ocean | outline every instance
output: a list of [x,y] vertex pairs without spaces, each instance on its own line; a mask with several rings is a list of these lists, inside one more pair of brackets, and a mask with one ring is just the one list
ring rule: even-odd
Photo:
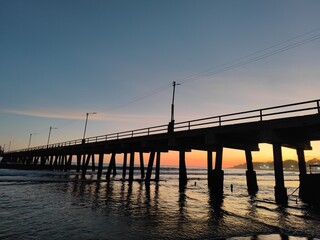
[[[224,198],[220,200],[211,195],[207,189],[206,168],[187,168],[189,181],[184,192],[179,192],[178,169],[174,167],[162,167],[160,171],[160,182],[152,182],[148,188],[142,181],[135,181],[131,184],[127,181],[122,181],[120,170],[116,177],[107,182],[104,178],[97,180],[96,173],[88,173],[85,178],[75,172],[16,170],[0,169],[0,239],[154,239],[267,239],[320,239],[320,209],[307,205],[300,201],[296,190],[299,185],[297,172],[285,172],[285,182],[289,197],[289,202],[286,208],[274,203],[274,178],[273,171],[257,171],[258,184],[260,189],[256,196],[249,196],[246,189],[245,170],[235,169],[225,169],[224,192]],[[135,178],[139,179],[139,171],[135,169]]]

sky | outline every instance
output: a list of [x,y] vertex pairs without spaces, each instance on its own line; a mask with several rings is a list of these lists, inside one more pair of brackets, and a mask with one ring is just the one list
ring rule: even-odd
[[[315,99],[319,99],[320,77],[320,0],[271,0],[267,1],[257,0],[173,0],[54,0],[0,0],[0,146],[14,150],[27,148],[32,133],[31,146],[46,145],[50,126],[58,129],[52,130],[50,142],[54,143],[83,138],[86,112],[98,112],[89,116],[86,137],[165,124],[170,121],[170,116],[173,80],[182,84],[176,87],[175,106],[175,122]],[[244,153],[240,151],[225,150],[224,167],[244,162]],[[254,161],[272,160],[270,147],[262,144],[260,153],[254,153]],[[190,165],[205,165],[205,153],[194,152],[187,155]],[[307,153],[307,157],[319,157],[320,144],[314,143],[314,152]],[[168,165],[179,162],[173,152],[165,161]],[[296,153],[291,150],[284,149],[284,158],[296,158]]]

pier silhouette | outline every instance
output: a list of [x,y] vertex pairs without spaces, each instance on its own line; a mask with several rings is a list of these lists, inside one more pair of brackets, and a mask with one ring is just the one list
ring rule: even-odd
[[[320,204],[320,194],[316,188],[320,183],[320,175],[307,173],[304,151],[311,150],[311,141],[320,140],[320,100],[308,101],[217,116],[175,123],[172,119],[169,124],[97,136],[13,151],[7,152],[1,152],[2,160],[0,167],[5,168],[13,167],[27,169],[58,169],[64,171],[70,170],[73,158],[76,158],[76,171],[86,175],[91,161],[91,171],[96,171],[96,156],[98,156],[97,175],[99,179],[102,177],[103,161],[106,154],[110,155],[110,161],[105,175],[107,180],[111,180],[111,174],[116,175],[116,155],[122,154],[123,158],[122,171],[122,178],[128,180],[131,184],[134,180],[135,153],[139,153],[139,161],[142,180],[148,185],[152,180],[159,181],[160,175],[161,153],[171,151],[179,151],[179,187],[183,190],[188,180],[185,153],[194,150],[207,151],[207,173],[208,185],[213,195],[218,197],[223,195],[224,170],[222,170],[223,148],[242,149],[246,157],[247,170],[246,174],[248,193],[253,195],[259,190],[255,171],[253,167],[252,151],[259,151],[259,143],[271,144],[273,148],[273,155],[275,182],[275,199],[277,203],[286,205],[288,201],[288,195],[284,180],[282,154],[281,146],[296,149],[298,159],[300,188],[299,195],[303,201]],[[143,153],[149,153],[148,165],[145,173]],[[154,164],[155,166],[155,178],[151,179]],[[213,168],[213,152],[215,152],[215,163]],[[129,176],[125,175],[129,167]]]

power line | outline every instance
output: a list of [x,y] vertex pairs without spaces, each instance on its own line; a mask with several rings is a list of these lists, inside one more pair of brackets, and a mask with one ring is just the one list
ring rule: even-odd
[[[301,40],[285,45],[284,44],[291,42],[304,36],[310,35],[310,34],[320,30],[320,27],[299,35],[266,48],[254,52],[244,56],[240,57],[204,71],[194,74],[188,76],[178,81],[182,82],[186,82],[185,83],[197,80],[201,78],[209,76],[234,69],[251,63],[259,61],[266,58],[274,55],[306,44],[319,39],[320,37],[320,33]],[[264,54],[256,56],[258,53],[262,53],[265,52]],[[268,52],[265,51],[274,49]],[[275,47],[281,47],[275,49]],[[256,57],[248,58],[252,56]]]
[[[249,54],[232,60],[222,64],[216,66],[204,71],[190,75],[178,80],[181,83],[186,83],[203,79],[203,78],[235,69],[252,63],[260,61],[264,59],[300,46],[304,45],[317,40],[320,39],[320,33],[310,36],[312,34],[320,30],[320,27],[319,27],[312,30],[289,39]],[[171,88],[171,80],[169,85],[169,83],[163,86],[147,91],[142,94],[125,100],[120,103],[112,105],[105,109],[96,112],[109,112],[123,107],[150,97],[170,88]],[[60,128],[76,123],[76,122],[81,120],[77,119],[62,125],[56,126]],[[310,35],[304,39],[303,37]],[[299,39],[299,41],[295,41]],[[41,132],[45,130],[39,131]]]

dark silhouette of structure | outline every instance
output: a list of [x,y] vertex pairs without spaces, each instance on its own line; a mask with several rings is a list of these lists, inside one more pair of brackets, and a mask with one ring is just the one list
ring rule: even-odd
[[[185,159],[185,153],[193,149],[207,151],[207,174],[209,187],[214,196],[223,196],[224,171],[222,170],[223,148],[230,148],[243,150],[246,157],[247,168],[246,175],[249,194],[255,194],[258,190],[257,178],[252,163],[252,151],[259,151],[258,143],[267,143],[272,144],[273,148],[275,180],[275,199],[277,203],[287,204],[288,198],[284,180],[281,146],[296,149],[299,164],[300,178],[300,196],[304,201],[315,202],[320,202],[320,195],[315,187],[320,185],[320,174],[307,174],[304,154],[304,150],[311,150],[310,141],[320,140],[320,100],[309,101],[261,109],[229,114],[177,123],[171,121],[169,127],[164,125],[105,135],[76,140],[15,151],[1,153],[3,158],[1,166],[6,167],[15,165],[30,168],[34,167],[38,168],[70,170],[72,159],[76,158],[76,170],[85,175],[91,160],[92,171],[95,171],[95,157],[98,156],[98,177],[101,178],[104,157],[105,153],[111,155],[106,175],[107,179],[116,174],[116,155],[123,154],[122,178],[126,179],[127,166],[129,169],[128,181],[132,184],[134,173],[135,153],[139,153],[141,174],[141,178],[146,184],[150,184],[153,166],[156,159],[155,181],[159,181],[160,171],[160,162],[161,152],[179,151],[179,185],[182,190],[187,183],[187,171]],[[143,153],[149,153],[149,159],[146,174],[144,168]],[[213,152],[215,152],[215,164],[213,169]]]

